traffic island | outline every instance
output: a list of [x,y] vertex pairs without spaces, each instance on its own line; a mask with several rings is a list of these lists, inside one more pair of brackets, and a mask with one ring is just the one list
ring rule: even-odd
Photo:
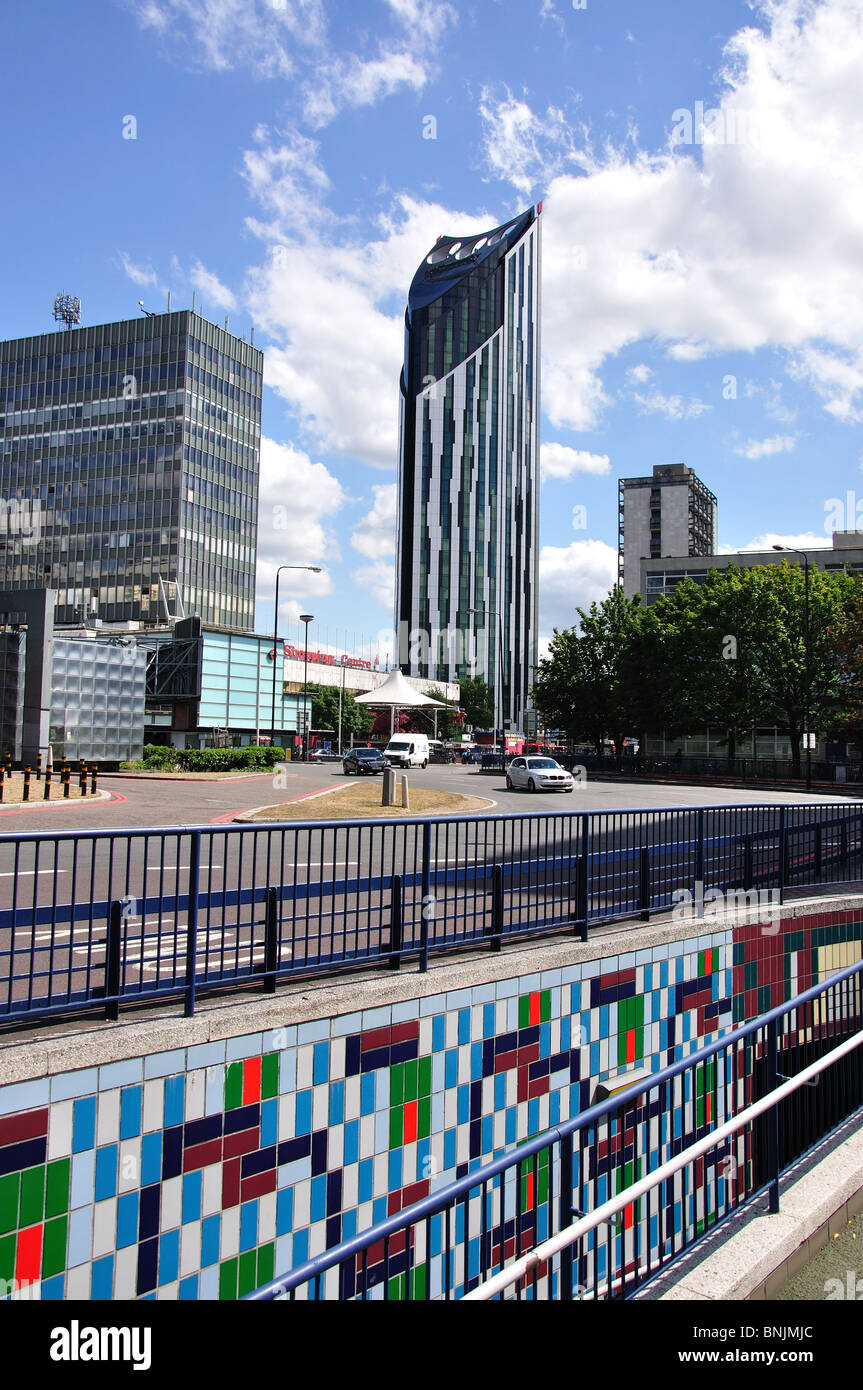
[[236,821],[245,823],[267,821],[365,819],[465,814],[483,811],[496,804],[490,799],[410,786],[410,808],[399,805],[385,806],[381,804],[381,784],[379,779],[370,779],[346,788],[340,787],[275,806],[258,808],[233,817]]

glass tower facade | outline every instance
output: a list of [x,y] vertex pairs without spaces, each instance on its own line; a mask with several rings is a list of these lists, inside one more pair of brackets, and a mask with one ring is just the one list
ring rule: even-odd
[[411,286],[406,314],[405,361],[401,379],[399,511],[395,607],[403,673],[436,681],[456,681],[477,673],[498,690],[498,716],[522,731],[537,652],[540,233],[539,206],[480,236],[440,238],[418,269]]
[[93,615],[105,621],[155,623],[176,612],[178,595],[187,615],[197,614],[207,622],[247,630],[253,627],[263,355],[251,345],[188,310],[0,342],[0,588],[50,588],[57,591],[56,622],[72,623]]

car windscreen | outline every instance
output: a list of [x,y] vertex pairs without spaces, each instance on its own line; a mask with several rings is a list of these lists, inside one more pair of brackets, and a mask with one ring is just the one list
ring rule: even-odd
[[378,750],[372,749],[359,749],[361,750],[356,750],[354,756],[361,759],[376,759],[382,756]]
[[545,758],[529,758],[527,762],[528,767],[532,769],[558,769],[559,765],[554,760]]

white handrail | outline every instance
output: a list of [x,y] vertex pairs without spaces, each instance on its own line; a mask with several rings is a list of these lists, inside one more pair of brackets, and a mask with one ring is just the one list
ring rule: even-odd
[[484,1301],[494,1297],[534,1268],[576,1241],[688,1164],[717,1145],[812,1079],[841,1057],[863,1044],[863,1030],[846,1041],[706,1136],[592,1212],[538,1246],[466,1295],[461,1301]]

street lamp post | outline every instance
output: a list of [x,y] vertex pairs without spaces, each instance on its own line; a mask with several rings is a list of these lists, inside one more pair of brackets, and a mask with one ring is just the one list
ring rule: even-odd
[[273,654],[272,698],[271,711],[271,746],[274,746],[276,737],[275,720],[276,686],[278,659],[277,655],[278,639],[278,616],[279,576],[283,570],[302,570],[319,573],[321,572],[321,567],[310,565],[283,565],[278,568],[276,573],[275,592],[274,625]]
[[303,724],[302,757],[304,762],[308,757],[308,727],[309,721],[307,715],[307,676],[308,654],[308,625],[313,619],[313,615],[301,614],[299,620],[305,624],[304,675],[303,688]]
[[810,790],[812,785],[811,766],[811,744],[809,727],[811,714],[811,679],[810,656],[810,618],[809,595],[809,560],[805,551],[777,544],[773,546],[773,550],[799,554],[803,557],[804,569],[805,653],[806,687],[806,707],[804,713],[804,735],[806,747],[806,787]]

